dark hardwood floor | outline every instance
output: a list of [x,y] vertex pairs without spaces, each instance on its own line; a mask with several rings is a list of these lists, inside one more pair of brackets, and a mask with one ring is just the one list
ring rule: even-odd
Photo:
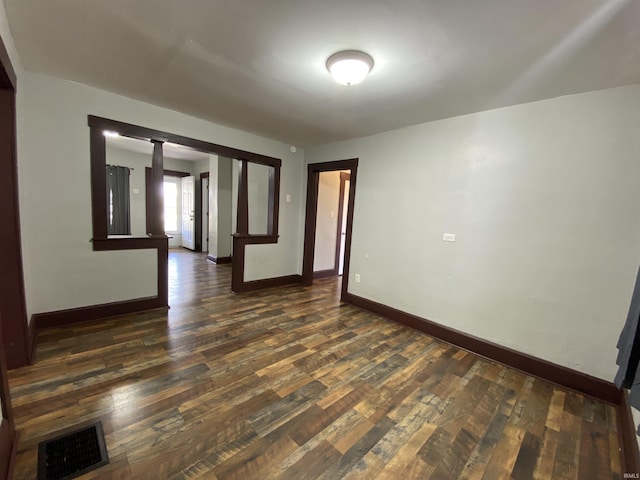
[[339,279],[317,280],[312,288],[293,286],[238,296],[230,293],[230,265],[213,265],[201,254],[170,251],[170,312],[132,315],[84,326],[53,329],[39,334],[35,365],[11,372],[10,385],[20,437],[15,479],[36,479],[37,444],[63,429],[98,420],[102,421],[111,463],[80,478],[161,479],[427,479],[621,479],[615,411],[612,406],[527,376],[339,302]]

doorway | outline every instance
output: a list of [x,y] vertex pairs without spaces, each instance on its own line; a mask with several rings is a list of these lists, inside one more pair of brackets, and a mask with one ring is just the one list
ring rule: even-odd
[[323,171],[319,173],[318,197],[316,212],[316,227],[314,251],[314,264],[313,273],[314,279],[338,276],[343,274],[344,258],[344,248],[346,237],[346,225],[348,197],[348,189],[350,185],[350,170],[344,171]]
[[346,239],[347,217],[347,211],[348,199],[351,177],[350,173],[346,172],[340,172],[340,184],[339,199],[338,218],[337,231],[336,254],[336,263],[338,266],[338,275],[343,275],[344,265],[344,256]]
[[[312,285],[315,278],[342,274],[341,298],[344,298],[348,290],[350,253],[358,159],[345,160],[312,164],[308,165],[306,211],[302,282],[306,286]],[[327,211],[321,212],[325,217],[319,221],[318,209],[321,192],[320,183],[322,172],[334,172],[339,180],[338,195],[334,200],[337,207],[332,217],[336,219],[332,222],[335,241],[332,245],[331,268],[326,268],[327,262],[323,266],[322,261],[326,261],[327,255],[316,250],[316,240],[318,229],[325,228],[323,220],[327,218]],[[325,260],[315,263],[316,255],[325,256]],[[328,217],[332,219],[331,210],[329,206]]]
[[194,251],[196,239],[195,232],[195,177],[190,175],[181,178],[181,188],[182,200],[181,205],[182,209],[181,222],[181,241],[182,247]]

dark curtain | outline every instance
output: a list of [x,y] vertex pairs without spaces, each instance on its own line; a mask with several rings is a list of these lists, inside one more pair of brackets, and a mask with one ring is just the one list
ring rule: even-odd
[[109,235],[131,235],[130,216],[130,211],[129,168],[117,166],[106,165],[107,185],[107,202],[108,210],[107,214],[108,230]]
[[619,366],[618,372],[615,378],[615,382],[618,387],[630,388],[630,404],[640,410],[640,373],[638,369],[640,361],[640,331],[639,327],[640,313],[640,270],[639,270],[632,297],[627,319],[620,336],[617,346],[619,350],[618,357],[616,362]]

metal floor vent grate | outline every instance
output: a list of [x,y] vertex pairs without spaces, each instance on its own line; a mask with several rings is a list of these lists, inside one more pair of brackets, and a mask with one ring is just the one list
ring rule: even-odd
[[69,480],[109,463],[101,421],[86,428],[62,435],[39,444],[38,467],[38,480]]

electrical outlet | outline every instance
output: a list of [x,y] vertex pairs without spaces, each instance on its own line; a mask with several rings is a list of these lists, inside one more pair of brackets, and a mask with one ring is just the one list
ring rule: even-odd
[[361,280],[360,274],[358,273],[356,273],[354,277],[355,277],[355,283],[359,284]]
[[286,203],[290,203],[291,201],[291,196],[290,194],[286,194]]

